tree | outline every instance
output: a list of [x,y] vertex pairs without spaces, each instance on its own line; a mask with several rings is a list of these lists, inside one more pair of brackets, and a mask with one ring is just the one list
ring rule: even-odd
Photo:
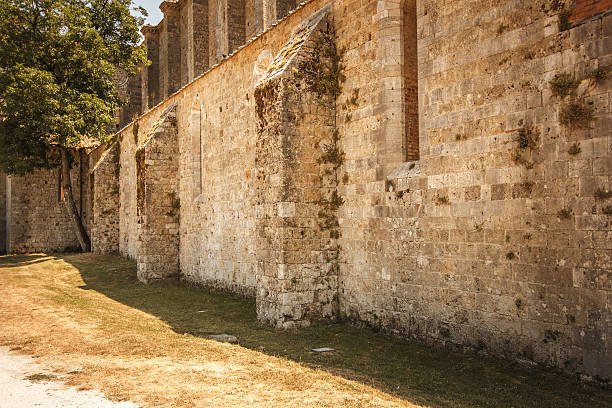
[[146,63],[146,50],[138,44],[141,39],[139,32],[146,14],[142,8],[135,8],[141,15],[131,15],[131,0],[1,0],[0,5],[0,167],[5,173],[22,175],[38,169],[61,168],[64,203],[83,251],[90,251],[90,243],[74,201],[70,176],[72,164],[71,150],[107,141],[107,130],[114,120],[114,112],[122,103],[116,92],[113,76],[120,68],[133,75],[141,64]]

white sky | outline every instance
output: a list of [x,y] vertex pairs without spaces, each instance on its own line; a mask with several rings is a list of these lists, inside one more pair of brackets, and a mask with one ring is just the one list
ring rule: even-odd
[[159,10],[159,6],[163,0],[132,0],[133,6],[140,6],[147,10],[148,16],[146,22],[147,24],[156,25],[162,18],[162,14],[160,8]]

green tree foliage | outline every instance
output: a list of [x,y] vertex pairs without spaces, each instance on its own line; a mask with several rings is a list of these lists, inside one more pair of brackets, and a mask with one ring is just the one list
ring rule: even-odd
[[131,15],[132,9],[146,15],[142,8],[133,9],[131,0],[1,0],[0,5],[0,169],[9,174],[24,174],[40,168],[61,167],[65,206],[83,251],[89,250],[90,244],[73,198],[70,178],[71,150],[106,141],[107,130],[114,120],[114,112],[123,101],[119,100],[113,77],[121,70],[134,75],[141,63],[146,62],[146,50],[137,44],[141,41],[139,31],[144,21],[144,17]]
[[105,142],[108,127],[114,120],[113,113],[121,104],[115,89],[113,77],[119,68],[134,74],[140,64],[146,61],[146,50],[138,46],[143,18],[130,14],[131,0],[3,0],[0,4],[0,169],[10,174],[23,174],[38,168],[58,167],[61,148],[77,148],[95,141]]

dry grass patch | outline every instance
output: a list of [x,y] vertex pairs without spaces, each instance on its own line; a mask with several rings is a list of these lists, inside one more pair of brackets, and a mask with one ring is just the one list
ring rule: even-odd
[[[183,407],[249,406],[254,407],[397,407],[401,406],[464,407],[578,407],[609,406],[610,392],[591,386],[583,385],[543,370],[527,369],[508,362],[432,350],[416,343],[341,324],[319,325],[296,332],[276,331],[257,323],[254,301],[215,294],[203,290],[170,284],[146,286],[136,281],[134,264],[119,257],[87,255],[0,257],[0,344],[11,346],[19,352],[36,356],[69,384],[85,389],[97,389],[113,400],[132,400],[146,406]],[[208,334],[227,333],[238,337],[240,345],[221,344],[207,339]],[[337,352],[319,354],[310,352],[313,347],[334,347]]]

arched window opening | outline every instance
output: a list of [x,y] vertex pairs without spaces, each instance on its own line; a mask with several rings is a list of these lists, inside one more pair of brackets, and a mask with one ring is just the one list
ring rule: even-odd
[[404,0],[402,3],[402,28],[404,93],[405,127],[405,145],[406,161],[411,161],[418,160],[420,155],[419,150],[419,123],[418,100],[418,69],[417,46],[417,19],[416,0]]

